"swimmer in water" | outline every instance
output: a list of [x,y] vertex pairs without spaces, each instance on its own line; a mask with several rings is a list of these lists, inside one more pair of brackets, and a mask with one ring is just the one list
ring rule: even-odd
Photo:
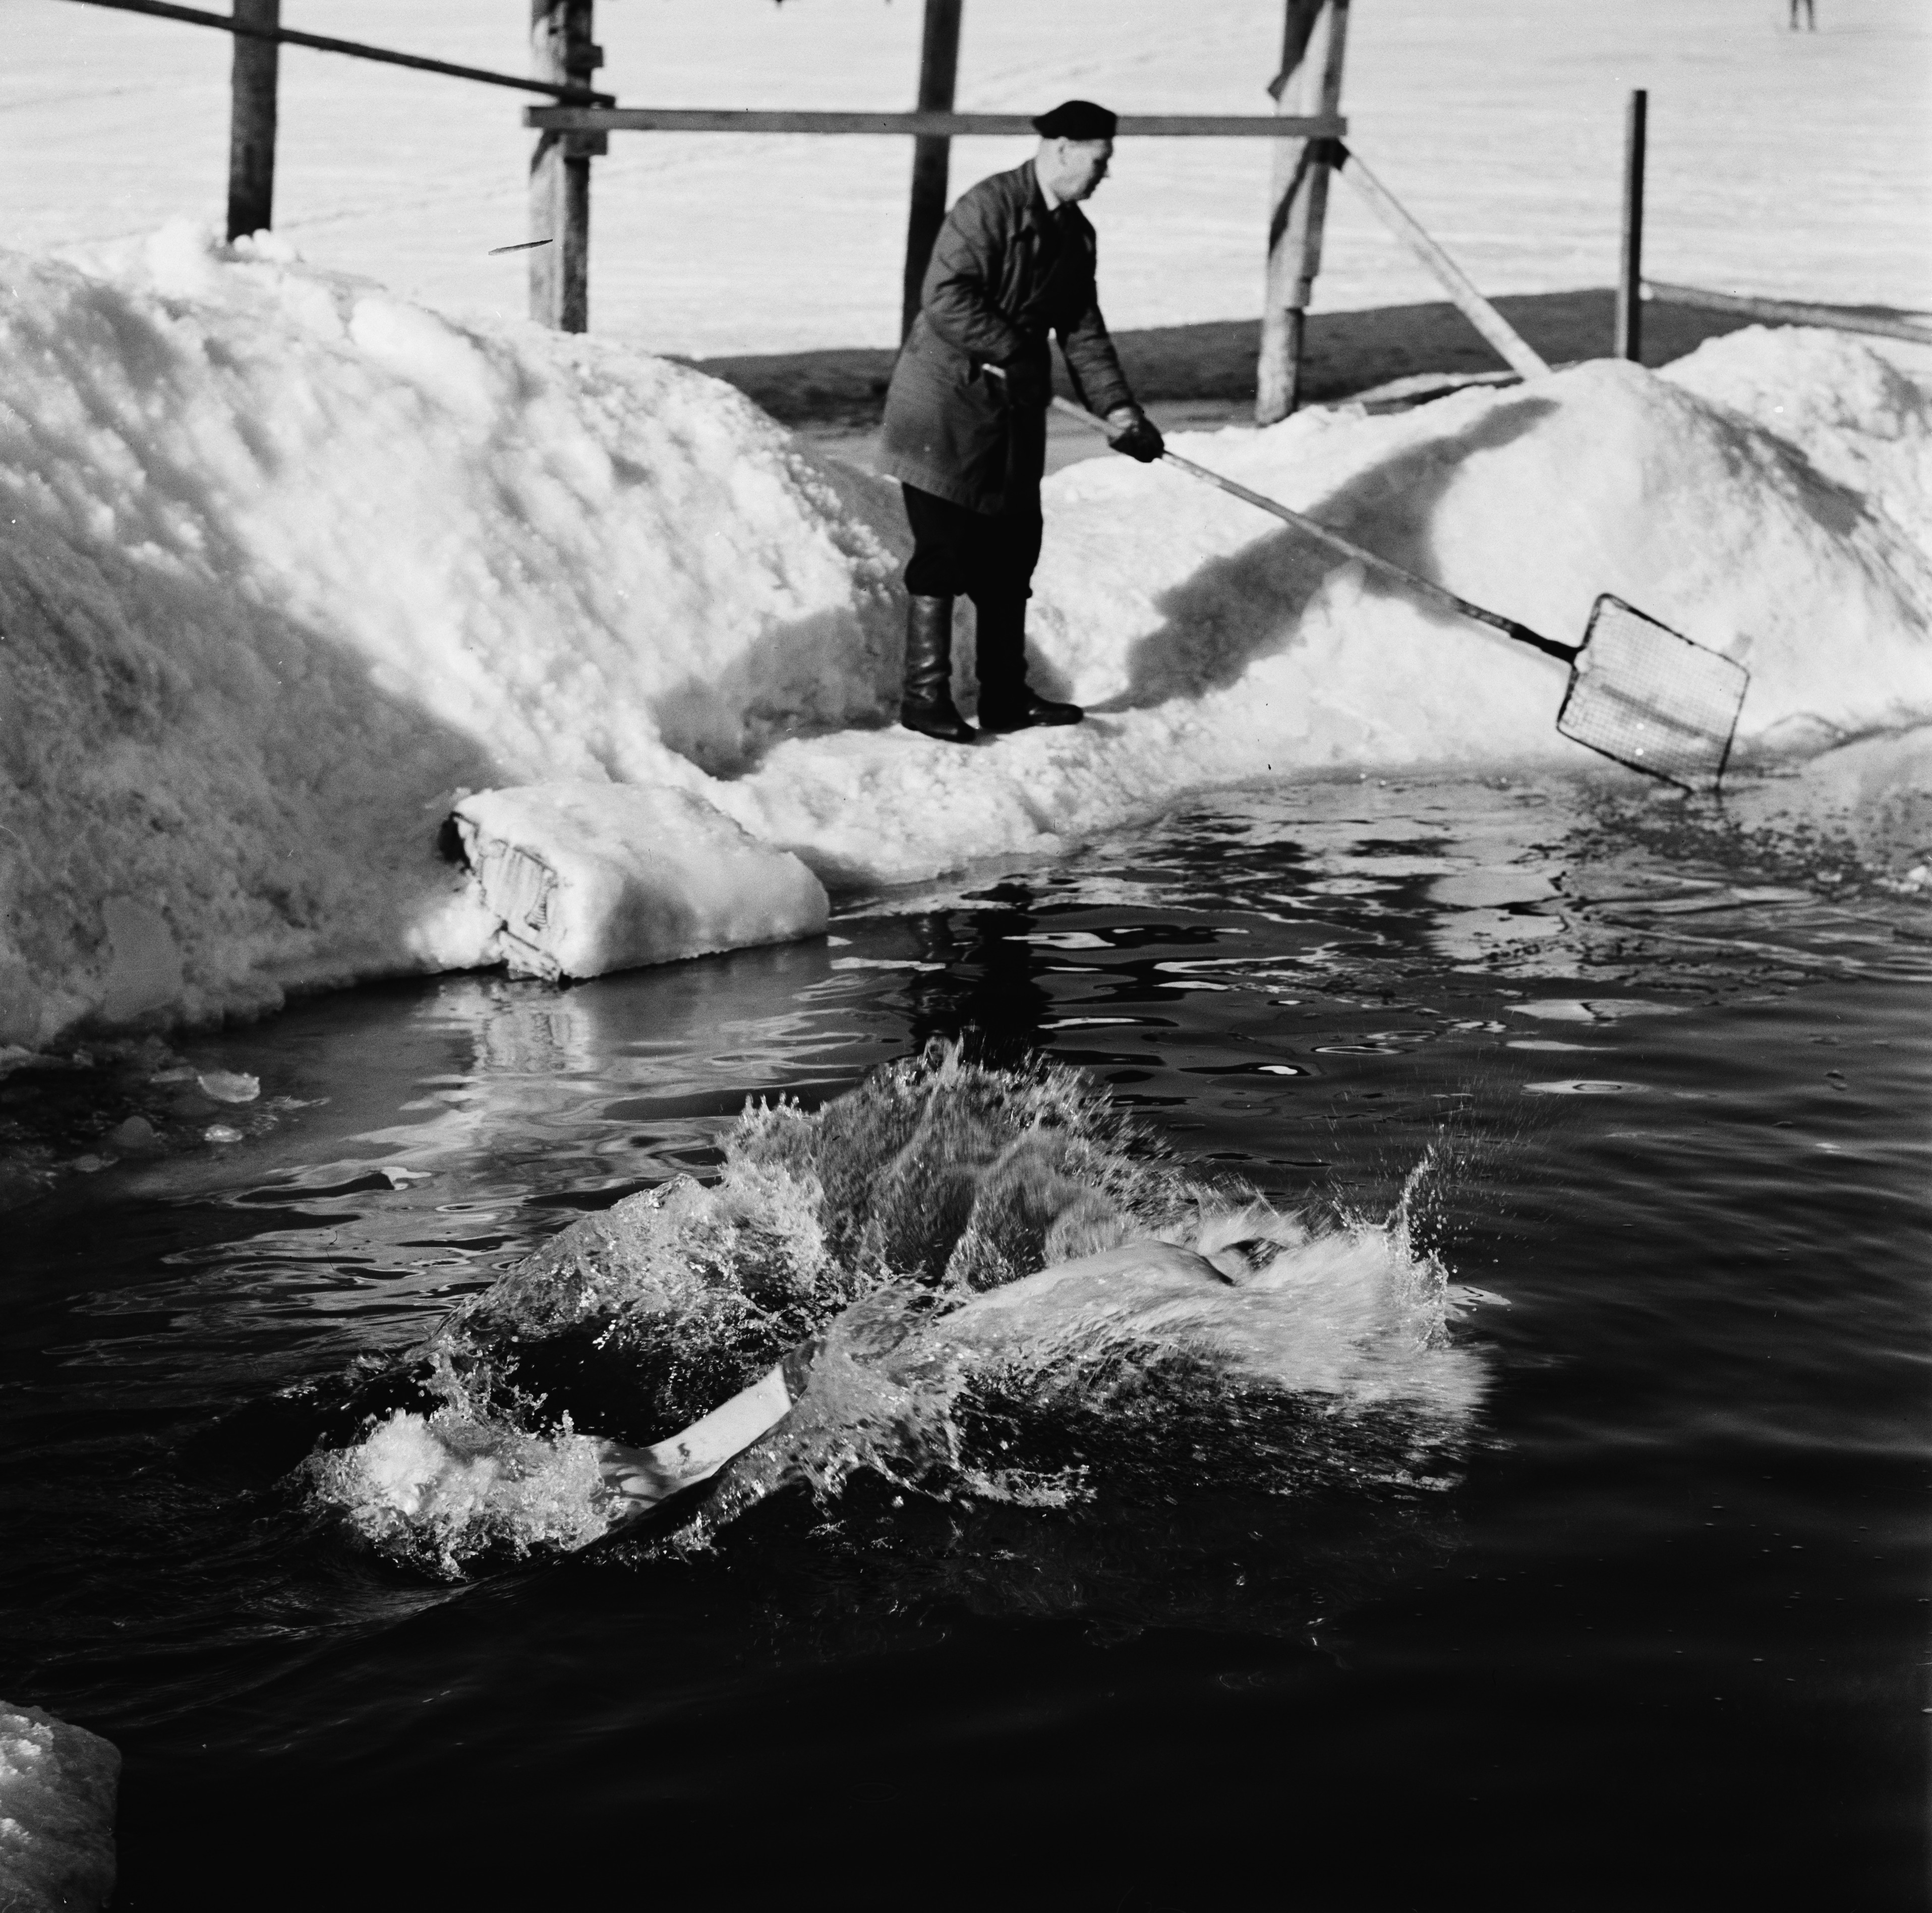
[[[907,1339],[912,1364],[923,1364],[944,1348],[984,1352],[997,1347],[1014,1332],[1016,1320],[1049,1295],[1060,1308],[1102,1314],[1239,1285],[1270,1258],[1276,1244],[1258,1239],[1220,1247],[1210,1257],[1160,1241],[1138,1241],[1052,1267],[980,1295]],[[598,1461],[604,1483],[638,1515],[710,1477],[782,1422],[806,1390],[813,1361],[824,1344],[821,1335],[802,1344],[761,1378],[675,1436],[648,1447],[634,1448],[608,1439],[599,1444]]]

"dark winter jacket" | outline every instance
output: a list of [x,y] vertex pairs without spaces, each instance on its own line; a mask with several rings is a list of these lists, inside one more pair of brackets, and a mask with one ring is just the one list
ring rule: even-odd
[[[1050,335],[1057,335],[1078,391],[1090,410],[1103,413],[1132,400],[1096,301],[1096,235],[1076,204],[1050,212],[1030,163],[976,184],[951,209],[938,236],[922,290],[922,307],[894,370],[886,401],[879,469],[886,475],[983,514],[1036,508],[1044,461],[1046,403],[1051,374]],[[1014,371],[1017,397],[984,368],[991,365]]]

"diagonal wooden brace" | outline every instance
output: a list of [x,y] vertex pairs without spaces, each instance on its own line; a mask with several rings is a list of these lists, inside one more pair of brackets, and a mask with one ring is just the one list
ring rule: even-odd
[[1546,374],[1551,369],[1416,221],[1400,204],[1352,151],[1342,140],[1326,141],[1326,158],[1330,168],[1348,182],[1440,283],[1450,298],[1513,370],[1526,379]]

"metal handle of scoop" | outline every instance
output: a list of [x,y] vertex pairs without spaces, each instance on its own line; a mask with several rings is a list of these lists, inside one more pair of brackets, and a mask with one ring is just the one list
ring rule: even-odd
[[[1476,605],[1430,580],[1404,569],[1306,516],[1170,450],[1162,452],[1164,461],[1295,527],[1310,536],[1439,605],[1486,625],[1564,663],[1574,663],[1582,648],[1546,638],[1520,623]],[[1052,407],[1105,434],[1112,435],[1105,420],[1066,398],[1055,396]]]
[[[1717,791],[1726,767],[1750,677],[1738,659],[1700,645],[1607,592],[1598,596],[1581,644],[1564,644],[1466,599],[1431,581],[1403,569],[1306,516],[1168,450],[1165,461],[1278,518],[1423,599],[1481,623],[1570,666],[1569,682],[1556,723],[1558,733],[1618,762],[1694,793]],[[1112,437],[1105,420],[1066,400],[1055,397],[1053,407]]]

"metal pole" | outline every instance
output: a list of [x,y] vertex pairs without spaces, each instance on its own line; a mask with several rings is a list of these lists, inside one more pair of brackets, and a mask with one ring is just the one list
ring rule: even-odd
[[1630,96],[1627,116],[1620,263],[1614,356],[1640,362],[1642,354],[1642,253],[1646,131],[1647,92],[1635,89]]
[[[550,242],[532,248],[530,271],[530,312],[532,319],[566,332],[587,331],[591,157],[608,151],[605,133],[541,132],[530,167],[530,238]],[[593,0],[531,0],[532,74],[539,80],[583,86],[602,62],[602,50],[593,43]]]
[[[946,209],[950,164],[950,137],[920,137],[915,140],[902,293],[902,338],[909,332],[920,308],[922,279]],[[920,111],[950,112],[953,107],[963,0],[926,0],[917,107]]]
[[[231,135],[226,234],[230,241],[272,227],[276,137],[278,44],[274,39],[237,35],[234,38],[231,79]],[[273,32],[279,29],[279,0],[233,0],[233,16],[238,23]]]
[[[1257,369],[1256,421],[1263,425],[1275,422],[1294,411],[1299,401],[1305,317],[1320,259],[1329,171],[1320,140],[1284,138],[1276,146],[1260,356]],[[1282,67],[1270,89],[1282,115],[1334,115],[1339,113],[1348,0],[1286,0]]]

